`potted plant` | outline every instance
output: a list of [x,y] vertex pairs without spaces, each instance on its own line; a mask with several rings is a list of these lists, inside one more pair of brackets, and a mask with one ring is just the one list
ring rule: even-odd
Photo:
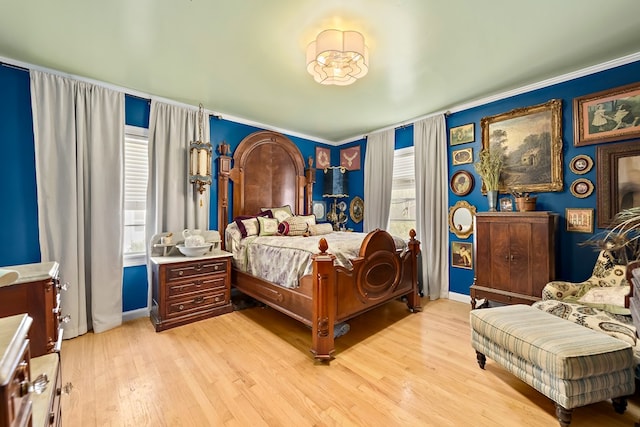
[[479,154],[478,160],[473,166],[482,179],[486,190],[489,204],[489,211],[496,211],[497,197],[498,193],[500,176],[503,163],[503,155],[501,150],[492,150],[489,148],[483,148]]
[[514,198],[516,206],[516,210],[520,212],[531,211],[535,211],[536,209],[537,196],[533,196],[531,193],[522,191],[515,190],[511,190],[511,193]]

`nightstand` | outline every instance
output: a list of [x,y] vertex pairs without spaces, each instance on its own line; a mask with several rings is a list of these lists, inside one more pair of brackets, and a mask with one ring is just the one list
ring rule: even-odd
[[152,273],[152,299],[151,320],[157,332],[233,311],[230,296],[231,253],[219,249],[199,257],[171,256],[151,257]]

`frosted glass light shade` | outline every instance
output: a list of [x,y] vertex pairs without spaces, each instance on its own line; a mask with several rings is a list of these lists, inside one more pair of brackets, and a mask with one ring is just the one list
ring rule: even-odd
[[350,85],[360,78],[364,77],[368,72],[368,49],[361,33],[354,31],[343,31],[332,29],[321,32],[314,41],[308,45],[306,55],[307,70],[314,78],[317,83],[328,85]]

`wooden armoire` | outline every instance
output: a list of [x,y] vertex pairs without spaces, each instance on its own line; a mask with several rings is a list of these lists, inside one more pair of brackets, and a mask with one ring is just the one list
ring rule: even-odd
[[558,215],[550,212],[542,211],[531,211],[529,212],[487,212],[477,213],[474,219],[474,240],[475,276],[470,291],[472,309],[476,307],[476,302],[481,299],[507,304],[530,304],[541,299],[542,288],[549,282],[555,280],[556,268],[556,240],[558,221]]

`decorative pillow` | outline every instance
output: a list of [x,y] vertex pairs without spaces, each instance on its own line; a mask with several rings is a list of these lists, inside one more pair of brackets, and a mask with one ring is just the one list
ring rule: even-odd
[[625,308],[625,296],[629,293],[630,289],[629,286],[615,286],[611,287],[595,287],[586,292],[578,301],[578,302],[591,307],[603,309],[603,310],[618,314],[629,314],[629,310]]
[[296,217],[301,218],[302,218],[306,221],[309,226],[316,225],[316,218],[314,214],[310,214],[312,215],[304,215],[306,216],[300,215]]
[[275,235],[278,231],[278,220],[274,218],[258,217],[257,219],[259,223],[259,236],[268,236]]
[[243,238],[247,237],[249,235],[255,235],[258,233],[253,234],[249,234],[246,228],[244,223],[241,221],[254,218],[261,217],[267,217],[272,218],[271,212],[261,212],[260,214],[254,215],[239,216],[234,219],[234,223],[235,222]]
[[292,236],[300,236],[304,235],[307,231],[309,226],[305,218],[293,216],[284,221],[288,224],[289,230],[287,235]]
[[[243,238],[250,236],[258,235],[259,231],[259,226],[258,219],[256,217],[247,219],[240,220],[240,224],[242,224],[242,227],[240,227]],[[242,234],[242,228],[246,231]]]
[[332,224],[328,223],[321,223],[323,224],[309,225],[309,231],[312,236],[327,234],[333,232],[333,228]]
[[277,219],[281,222],[289,217],[294,215],[289,205],[284,205],[286,206],[279,207],[265,208],[261,208],[262,213],[270,211],[271,213],[271,217]]
[[278,235],[284,236],[288,235],[289,231],[289,224],[285,221],[278,223]]

